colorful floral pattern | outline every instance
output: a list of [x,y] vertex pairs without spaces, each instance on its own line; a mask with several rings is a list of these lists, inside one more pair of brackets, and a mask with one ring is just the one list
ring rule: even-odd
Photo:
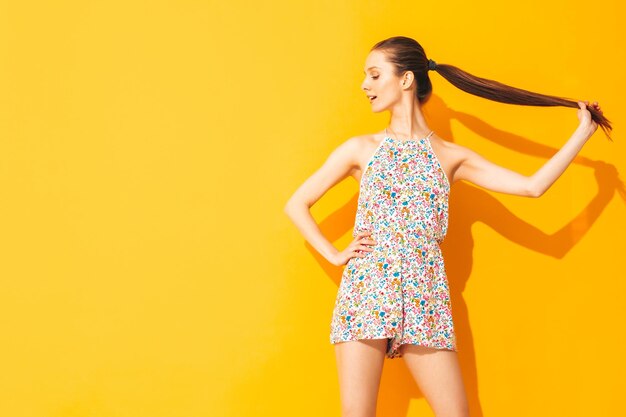
[[370,159],[361,178],[359,196],[353,238],[361,231],[371,231],[373,239],[377,242],[363,258],[353,257],[345,265],[332,316],[330,338],[330,343],[361,339],[388,339],[386,356],[390,358],[401,357],[399,347],[406,343],[457,351],[449,289],[443,257],[439,246],[447,233],[450,184],[430,144],[431,131],[424,139],[400,141],[387,137],[383,139]]

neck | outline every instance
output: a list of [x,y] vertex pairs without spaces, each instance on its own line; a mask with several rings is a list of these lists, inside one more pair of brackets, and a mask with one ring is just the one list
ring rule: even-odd
[[396,139],[407,140],[419,138],[426,136],[431,131],[423,114],[419,103],[416,99],[405,103],[400,103],[392,109],[389,123],[388,132],[395,135]]

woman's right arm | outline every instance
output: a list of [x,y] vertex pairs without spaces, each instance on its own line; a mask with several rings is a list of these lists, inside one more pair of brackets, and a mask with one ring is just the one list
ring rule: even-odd
[[284,211],[296,226],[305,239],[325,258],[333,264],[337,265],[336,256],[340,251],[329,241],[325,238],[312,215],[310,209],[330,188],[351,174],[354,169],[359,169],[358,159],[359,151],[359,143],[358,138],[350,138],[333,150],[321,167],[302,183],[289,199],[284,207]]

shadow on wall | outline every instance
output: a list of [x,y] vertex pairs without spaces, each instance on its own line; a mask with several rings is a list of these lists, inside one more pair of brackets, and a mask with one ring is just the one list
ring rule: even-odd
[[[563,258],[587,232],[613,197],[615,190],[626,202],[626,190],[614,166],[600,161],[595,161],[579,155],[571,163],[593,168],[598,185],[598,193],[581,212],[555,233],[548,234],[517,217],[489,193],[469,183],[460,181],[453,184],[449,198],[449,225],[447,235],[441,246],[444,257],[451,294],[453,317],[459,350],[459,355],[470,408],[470,414],[477,417],[484,415],[479,402],[475,354],[467,307],[462,295],[472,270],[474,241],[471,232],[472,225],[479,221],[488,225],[507,239],[529,249],[556,258]],[[494,128],[472,115],[450,110],[438,96],[432,95],[428,104],[430,112],[437,115],[437,119],[432,121],[433,129],[444,139],[453,141],[450,125],[451,119],[456,119],[483,138],[520,153],[548,159],[559,150]],[[408,370],[392,360],[393,366],[386,366],[380,389],[378,409],[383,410],[386,417],[406,417],[412,399],[422,396]],[[358,192],[348,202],[318,224],[325,236],[332,242],[340,238],[353,228],[358,200]],[[339,287],[344,267],[337,267],[329,263],[311,246],[305,240],[305,245],[331,280]]]

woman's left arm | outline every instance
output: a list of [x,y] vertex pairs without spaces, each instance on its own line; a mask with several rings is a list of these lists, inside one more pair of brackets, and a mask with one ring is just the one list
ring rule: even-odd
[[[527,176],[500,166],[490,161],[468,148],[461,147],[462,156],[461,161],[454,174],[453,181],[460,180],[465,180],[492,191],[528,197],[539,197],[559,178],[597,128],[597,123],[592,120],[590,112],[586,108],[587,102],[579,102],[578,116],[581,121],[577,129],[561,149],[538,170],[532,176]],[[600,107],[595,101],[593,106],[600,111]]]

